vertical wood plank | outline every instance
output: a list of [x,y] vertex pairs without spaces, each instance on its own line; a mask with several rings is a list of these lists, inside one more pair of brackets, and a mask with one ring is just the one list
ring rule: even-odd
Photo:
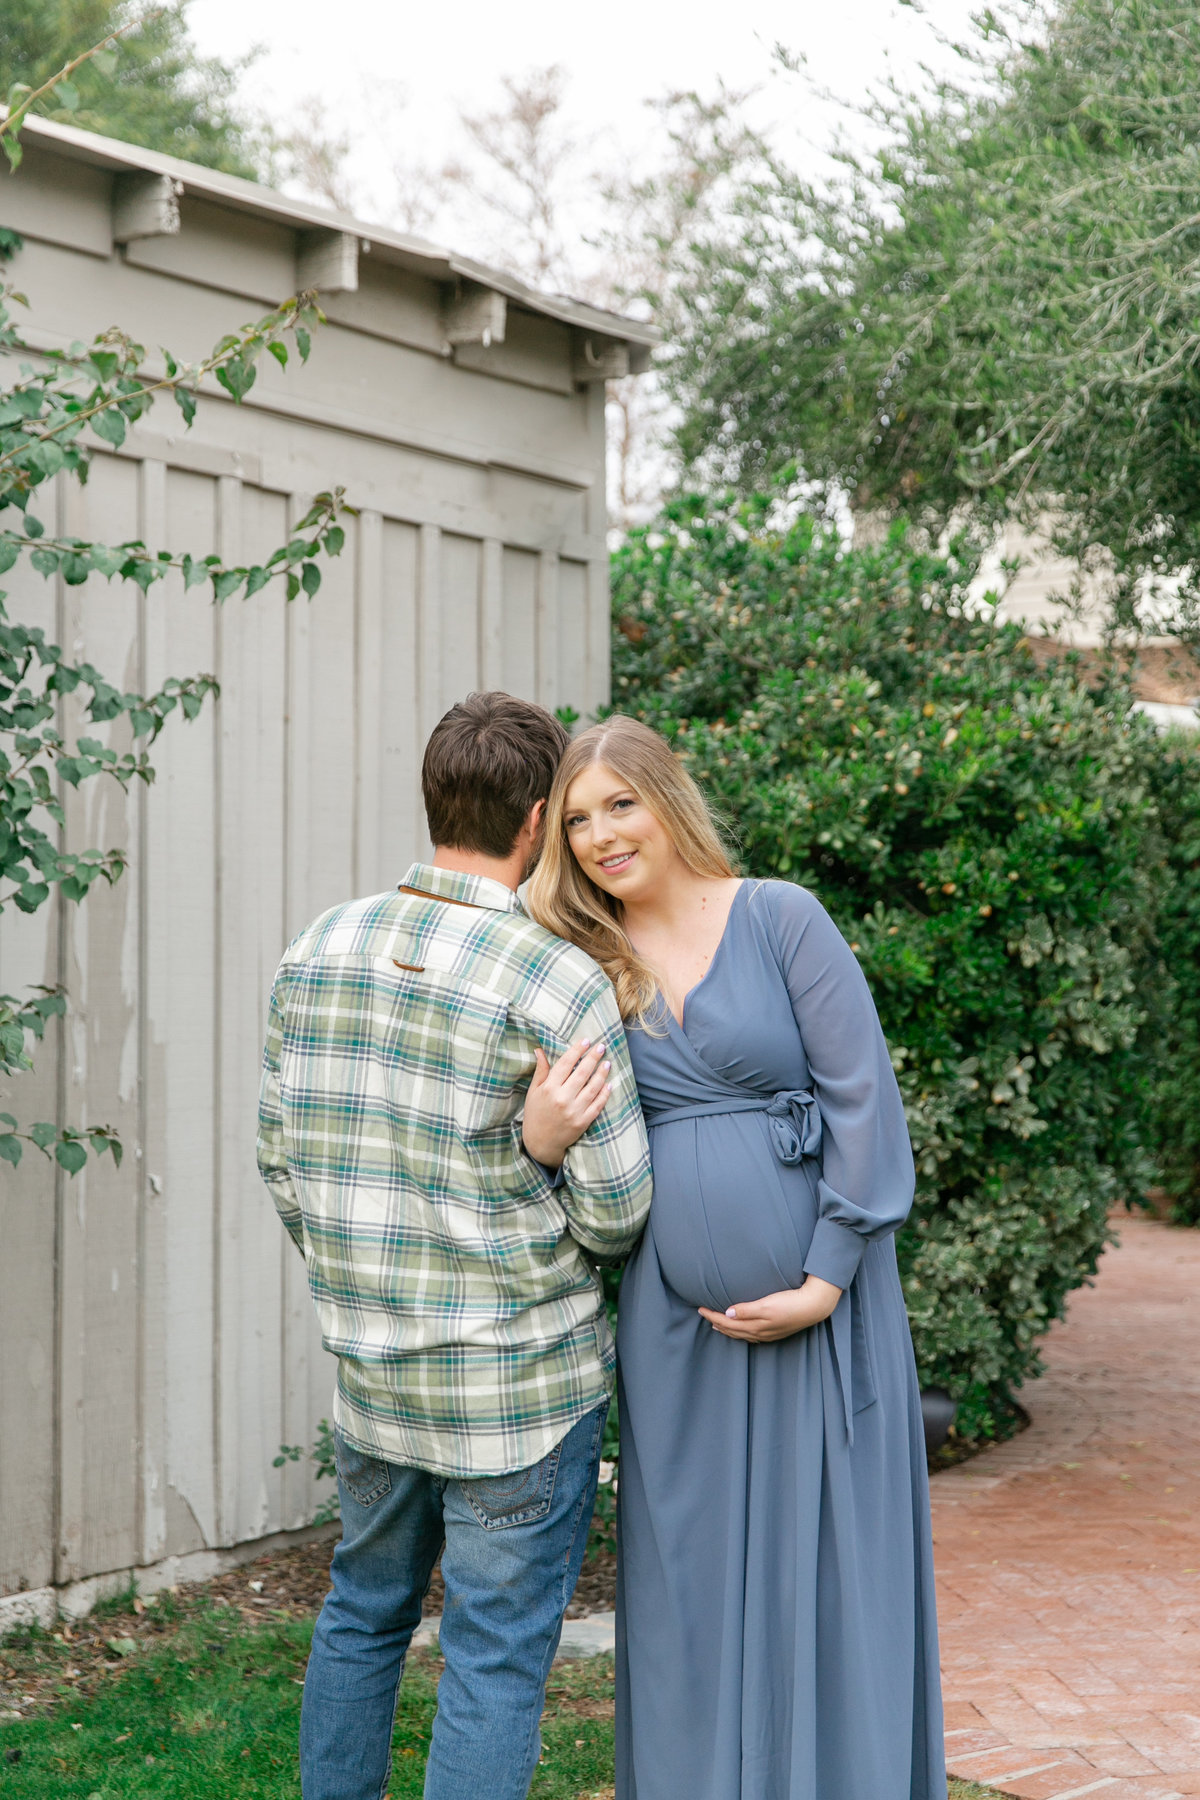
[[555,552],[545,549],[539,556],[537,591],[537,696],[540,703],[551,712],[561,701],[559,686],[559,558]]
[[[218,1534],[214,1457],[214,1213],[216,1181],[217,973],[218,842],[216,764],[220,700],[208,700],[197,720],[186,723],[175,714],[154,749],[158,778],[146,796],[147,970],[145,1053],[145,1209],[150,1220],[161,1214],[163,1244],[158,1285],[163,1315],[160,1367],[165,1440],[165,1480],[160,1504],[166,1549],[176,1554],[216,1543]],[[147,678],[155,685],[167,676],[216,671],[218,614],[207,586],[185,593],[177,575],[151,592],[146,635]],[[163,531],[149,541],[208,546],[216,539],[216,486],[212,479],[173,470],[165,475]],[[154,1362],[149,1355],[146,1382],[149,1396]]]
[[587,564],[587,621],[588,655],[586,676],[587,712],[593,714],[598,707],[609,704],[611,696],[611,611],[608,558],[596,558]]
[[418,613],[420,542],[418,529],[410,525],[385,519],[383,531],[384,568],[386,572],[380,659],[384,672],[382,711],[381,766],[381,852],[385,887],[400,881],[408,864],[426,851],[427,834],[420,790],[420,761],[423,748],[422,721],[418,692]]
[[[128,879],[136,881],[139,914],[138,1101],[139,1157],[135,1166],[137,1234],[137,1425],[139,1456],[138,1561],[154,1562],[166,1552],[166,1223],[161,1174],[151,1184],[150,1163],[160,1170],[165,1167],[167,1112],[150,1067],[150,1012],[160,995],[164,999],[169,966],[166,939],[168,889],[167,861],[160,835],[150,830],[150,797],[144,785],[138,785],[136,800],[140,856]],[[141,692],[154,692],[168,675],[166,608],[171,602],[161,587],[138,598],[141,663],[138,673]],[[167,543],[166,466],[161,460],[148,458],[140,466],[140,537],[152,547]],[[173,749],[164,736],[153,748],[159,781],[170,776],[162,761]],[[193,1029],[203,1030],[201,1019],[193,1021]]]
[[[124,1567],[137,1560],[139,1511],[137,1282],[139,1145],[140,957],[137,876],[139,852],[136,802],[113,781],[97,777],[66,796],[67,842],[124,849],[132,869],[111,888],[101,881],[66,916],[67,970],[74,1003],[70,1024],[65,1115],[70,1124],[112,1124],[123,1138],[126,1159],[119,1171],[109,1158],[94,1159],[67,1185],[64,1213],[64,1302],[64,1389],[69,1387],[72,1412],[63,1416],[65,1565],[71,1574]],[[136,687],[141,671],[137,590],[131,584],[103,585],[94,579],[65,593],[66,644],[126,689]],[[139,535],[137,465],[103,457],[95,462],[87,488],[66,490],[70,534],[119,541]],[[77,703],[68,713],[68,737],[95,731],[120,751],[131,744],[126,720],[95,728]]]
[[[0,1594],[45,1585],[54,1579],[58,1468],[57,1461],[56,1165],[29,1147],[16,1170],[6,1164],[0,1181],[0,1316],[4,1339],[0,1356]],[[53,897],[31,916],[9,907],[0,918],[0,991],[22,997],[33,984],[56,985],[59,979],[58,900]],[[10,1082],[3,1105],[26,1126],[57,1119],[63,1029],[53,1020],[33,1050],[34,1069]],[[58,582],[45,580],[22,562],[5,577],[9,615],[44,630],[49,642],[61,642]],[[54,486],[40,492],[37,512],[50,531],[58,530],[57,497]],[[34,820],[55,841],[58,829],[44,813]]]
[[482,552],[480,656],[480,678],[482,686],[489,690],[501,688],[503,681],[503,547],[500,540],[495,537],[484,539]]
[[518,698],[537,700],[537,599],[539,559],[535,553],[505,545],[503,553],[503,687]]
[[441,532],[438,527],[426,524],[420,527],[420,546],[418,566],[418,699],[421,723],[421,743],[425,743],[444,709],[440,704],[442,660],[441,601]]
[[559,563],[558,582],[558,641],[557,682],[553,704],[572,707],[586,721],[589,710],[587,564],[564,559]]
[[356,689],[354,712],[355,744],[355,790],[353,862],[355,891],[360,894],[378,891],[399,877],[385,875],[382,865],[382,819],[381,814],[384,675],[383,644],[383,520],[380,512],[367,510],[361,513],[356,526],[357,551],[355,625]]
[[[220,1037],[219,1198],[214,1309],[219,1316],[217,1433],[220,1492],[220,1542],[235,1543],[270,1530],[279,1517],[279,1479],[270,1464],[281,1439],[279,1350],[281,1326],[280,1227],[254,1164],[257,1096],[267,994],[285,939],[286,852],[284,838],[285,620],[279,595],[271,593],[220,611],[220,756],[219,955]],[[284,500],[243,487],[235,478],[221,478],[218,503],[218,549],[229,562],[262,554],[284,539],[287,521]]]
[[439,565],[441,653],[435,705],[432,709],[435,724],[451,704],[480,687],[479,658],[482,573],[481,540],[445,532],[441,539]]
[[[314,599],[294,601],[289,612],[287,777],[288,895],[289,932],[298,931],[330,907],[352,898],[355,890],[356,692],[356,593],[359,552],[356,523],[349,522],[347,555],[324,565],[322,586]],[[277,1232],[282,1307],[279,1343],[281,1442],[311,1445],[317,1419],[330,1411],[335,1366],[321,1346],[304,1264],[286,1234]],[[314,1475],[307,1456],[299,1464],[287,1462],[279,1473],[279,1523],[289,1526],[305,1523],[314,1508]],[[296,495],[292,501],[293,521],[309,506],[308,495]]]

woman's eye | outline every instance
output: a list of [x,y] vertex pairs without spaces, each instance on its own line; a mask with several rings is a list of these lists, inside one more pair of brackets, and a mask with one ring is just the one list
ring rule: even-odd
[[613,810],[625,809],[635,805],[635,801],[630,798],[622,798],[614,803]]
[[565,818],[565,828],[569,831],[575,828],[584,822],[583,818],[578,815],[573,815]]

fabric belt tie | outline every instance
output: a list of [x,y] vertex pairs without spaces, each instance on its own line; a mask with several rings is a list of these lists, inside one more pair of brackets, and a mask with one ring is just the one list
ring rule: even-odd
[[[730,1096],[646,1114],[648,1129],[685,1120],[736,1113],[763,1112],[767,1116],[774,1153],[781,1163],[791,1167],[817,1155],[822,1141],[822,1120],[813,1094],[806,1090],[782,1090],[772,1097]],[[848,1445],[854,1443],[852,1365],[856,1276],[825,1323],[842,1398]]]
[[779,1161],[786,1165],[796,1165],[803,1159],[817,1155],[822,1140],[822,1121],[814,1096],[808,1090],[784,1090],[776,1093],[772,1098],[732,1095],[711,1101],[676,1107],[646,1115],[648,1128],[687,1119],[732,1113],[763,1112],[767,1115],[774,1151]]

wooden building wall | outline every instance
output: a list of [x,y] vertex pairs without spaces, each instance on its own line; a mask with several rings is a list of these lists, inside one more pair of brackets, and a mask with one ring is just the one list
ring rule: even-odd
[[[512,311],[507,344],[453,359],[436,340],[439,294],[416,274],[381,266],[352,293],[332,297],[307,370],[266,370],[244,408],[207,396],[191,434],[163,402],[120,454],[98,451],[86,489],[63,483],[39,504],[47,529],[250,560],[275,548],[316,491],[340,482],[361,510],[316,599],[286,605],[278,588],[221,606],[172,579],[142,596],[130,583],[69,588],[17,570],[5,582],[16,610],[128,688],[152,688],[168,675],[213,670],[222,693],[193,724],[173,719],[152,752],[158,781],[125,794],[110,780],[65,790],[69,845],[126,848],[130,869],[111,890],[99,883],[84,904],[0,918],[0,992],[65,981],[72,1004],[13,1093],[21,1117],[116,1125],[126,1148],[119,1170],[106,1156],[70,1180],[34,1152],[0,1176],[0,1596],[248,1540],[311,1519],[315,1489],[305,1466],[271,1467],[281,1442],[309,1444],[331,1401],[334,1367],[319,1345],[301,1262],[279,1225],[254,1165],[255,1112],[266,997],[284,943],[317,912],[349,896],[388,888],[425,845],[418,784],[420,746],[446,705],[472,688],[494,686],[587,713],[606,696],[608,607],[603,508],[603,386],[575,387],[568,327]],[[181,233],[115,251],[103,225],[110,189],[34,153],[0,214],[28,237],[15,269],[43,344],[80,339],[114,322],[189,359],[291,288],[293,243],[185,198]]]

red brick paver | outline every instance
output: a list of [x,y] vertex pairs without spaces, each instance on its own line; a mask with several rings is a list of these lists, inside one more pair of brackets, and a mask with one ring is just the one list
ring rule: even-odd
[[1048,1337],[1045,1374],[1023,1395],[1034,1422],[1025,1433],[932,1481],[949,1767],[953,1773],[1031,1800],[1174,1800],[1200,1795],[1200,1233],[1122,1217],[1119,1247],[1104,1254],[1095,1286],[1072,1295],[1068,1317]]

